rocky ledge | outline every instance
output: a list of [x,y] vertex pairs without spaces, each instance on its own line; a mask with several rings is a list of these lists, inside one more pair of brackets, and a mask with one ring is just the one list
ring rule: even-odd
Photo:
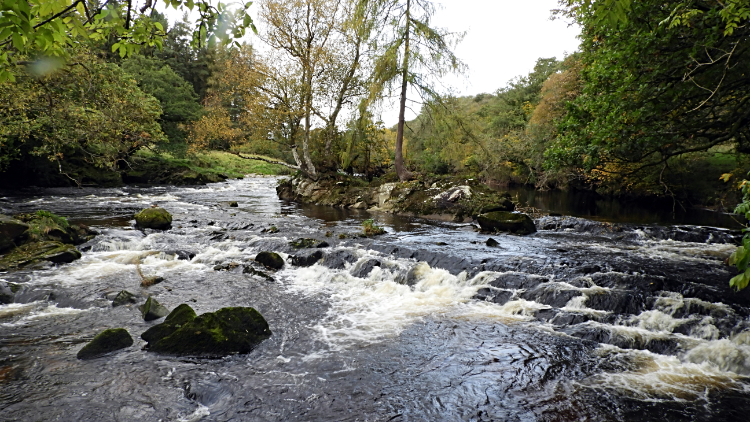
[[305,203],[338,207],[403,214],[457,222],[472,221],[477,215],[498,211],[512,211],[516,208],[508,193],[495,191],[476,180],[451,177],[435,177],[405,182],[380,183],[376,182],[370,183],[351,177],[343,176],[315,181],[301,177],[297,177],[282,181],[276,189],[280,198]]

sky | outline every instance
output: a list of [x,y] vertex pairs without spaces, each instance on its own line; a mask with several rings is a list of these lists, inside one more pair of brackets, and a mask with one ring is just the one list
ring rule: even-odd
[[[578,49],[580,29],[562,20],[550,20],[551,10],[557,7],[557,0],[437,0],[438,7],[433,20],[433,26],[444,28],[452,32],[466,32],[464,39],[456,48],[455,53],[469,67],[465,75],[446,77],[441,81],[443,85],[450,86],[455,94],[463,96],[494,92],[503,87],[514,77],[528,74],[532,70],[537,59],[553,57],[560,59]],[[387,127],[391,127],[398,119],[397,103],[384,106],[382,118]],[[170,8],[167,14],[171,20],[178,20],[182,15]],[[414,111],[407,113],[407,120],[414,119]],[[255,16],[256,5],[250,7],[251,16]],[[251,34],[247,41],[256,43]],[[412,92],[408,97],[417,97]]]

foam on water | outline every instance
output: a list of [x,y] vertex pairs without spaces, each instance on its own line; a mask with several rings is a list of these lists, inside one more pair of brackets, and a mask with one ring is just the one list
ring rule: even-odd
[[645,401],[673,400],[680,401],[696,400],[704,396],[709,389],[725,390],[729,389],[744,390],[748,387],[743,382],[743,377],[735,372],[728,372],[711,362],[701,361],[694,362],[682,360],[675,356],[666,356],[652,353],[648,351],[623,350],[613,346],[603,345],[597,351],[605,359],[608,355],[627,354],[635,369],[618,372],[609,372],[598,374],[583,380],[577,384],[585,388],[610,391],[618,395]]
[[31,311],[18,320],[13,322],[0,324],[1,325],[8,327],[20,326],[25,325],[39,319],[50,319],[80,314],[97,308],[92,308],[85,310],[66,307],[59,308],[54,304],[50,304],[47,306],[41,306],[37,303],[34,303]]

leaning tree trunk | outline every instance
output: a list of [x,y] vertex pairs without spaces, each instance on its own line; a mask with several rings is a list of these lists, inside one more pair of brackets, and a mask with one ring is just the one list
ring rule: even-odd
[[406,18],[405,48],[402,69],[402,82],[398,123],[395,150],[395,168],[400,181],[406,181],[412,178],[413,174],[406,169],[403,157],[403,140],[405,121],[405,112],[407,96],[408,81],[407,77],[408,73],[409,58],[410,24],[410,0],[407,0]]

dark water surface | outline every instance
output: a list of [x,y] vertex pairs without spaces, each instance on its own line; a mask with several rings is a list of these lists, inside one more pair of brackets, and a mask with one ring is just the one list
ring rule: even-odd
[[[750,290],[737,294],[727,288],[732,271],[721,262],[731,253],[737,233],[722,229],[686,226],[668,227],[605,224],[580,218],[546,217],[537,221],[540,232],[526,237],[494,235],[500,246],[486,247],[488,236],[474,232],[471,226],[291,204],[276,199],[274,178],[249,178],[194,188],[48,189],[0,198],[0,214],[48,209],[91,226],[102,233],[83,248],[83,259],[70,264],[0,275],[0,282],[20,284],[14,304],[0,305],[0,421],[576,421],[745,421],[750,409]],[[200,314],[228,306],[255,306],[268,321],[274,335],[249,354],[217,359],[178,358],[145,352],[139,335],[157,322],[143,322],[136,305],[111,308],[111,297],[124,288],[138,295],[141,302],[150,294],[170,309],[187,302]],[[288,264],[269,281],[238,271],[214,271],[214,266],[233,262],[249,265],[259,250],[275,250],[285,257],[305,252],[292,250],[288,242],[304,236],[328,240],[324,261],[306,269]],[[134,346],[94,360],[77,361],[77,350],[104,328],[125,327],[135,339]],[[129,216],[150,204],[158,204],[174,214],[173,229],[163,232],[134,230]],[[358,233],[365,218],[373,218],[389,232],[375,239],[337,237],[343,233]],[[162,275],[166,282],[143,289],[135,267],[138,262],[145,276]],[[229,208],[228,201],[239,201],[239,208]]]
[[514,187],[509,189],[505,188],[500,189],[510,193],[516,201],[538,209],[542,211],[615,223],[658,224],[669,225],[680,224],[699,225],[737,229],[743,228],[744,218],[731,214],[712,211],[707,209],[697,208],[666,198],[642,200],[605,197],[589,191],[562,191],[556,190],[540,191],[527,187]]

